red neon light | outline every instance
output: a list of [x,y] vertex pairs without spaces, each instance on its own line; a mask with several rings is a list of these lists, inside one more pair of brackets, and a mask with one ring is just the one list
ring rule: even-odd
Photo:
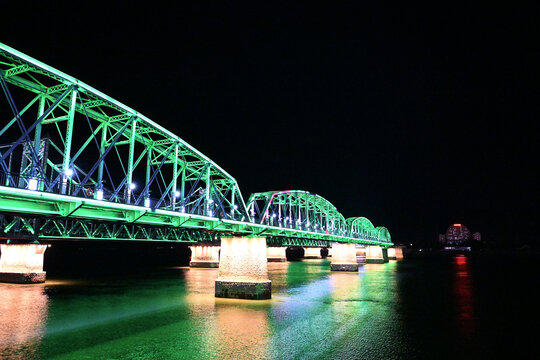
[[457,226],[461,227],[463,225],[461,224],[453,224],[453,226]]

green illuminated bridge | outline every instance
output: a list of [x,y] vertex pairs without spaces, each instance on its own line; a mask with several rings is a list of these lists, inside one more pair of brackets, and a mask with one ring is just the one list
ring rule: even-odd
[[[31,282],[44,281],[43,260],[46,245],[56,240],[95,240],[164,241],[200,244],[192,248],[192,265],[218,263],[220,274],[216,283],[216,296],[260,299],[270,297],[270,282],[267,277],[266,261],[276,257],[283,261],[286,246],[304,246],[307,252],[323,247],[332,247],[332,270],[357,272],[355,245],[367,245],[367,258],[375,251],[381,260],[392,245],[389,231],[384,227],[374,227],[366,217],[346,218],[325,198],[307,191],[294,190],[253,193],[246,204],[236,180],[217,164],[182,139],[145,116],[78,80],[5,45],[0,43],[0,82],[6,101],[2,106],[0,126],[0,242],[0,281]],[[217,246],[221,245],[221,255],[217,255]]]
[[387,247],[392,245],[389,233],[385,227],[376,228],[365,218],[345,218],[331,203],[322,197],[305,191],[279,191],[252,194],[246,206],[237,181],[222,168],[182,139],[143,115],[80,81],[5,45],[0,43],[0,81],[11,112],[2,116],[0,135],[0,236],[7,239],[54,240],[58,239],[171,241],[190,242],[208,241],[225,234],[265,236],[269,242],[287,245],[328,245],[332,242],[371,244]]

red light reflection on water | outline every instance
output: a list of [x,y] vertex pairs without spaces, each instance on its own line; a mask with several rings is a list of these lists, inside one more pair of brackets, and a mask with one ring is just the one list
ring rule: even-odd
[[453,285],[454,295],[456,302],[458,317],[458,322],[461,333],[466,336],[470,336],[473,332],[475,327],[474,308],[472,286],[471,276],[467,257],[463,255],[458,255],[454,257],[454,280]]

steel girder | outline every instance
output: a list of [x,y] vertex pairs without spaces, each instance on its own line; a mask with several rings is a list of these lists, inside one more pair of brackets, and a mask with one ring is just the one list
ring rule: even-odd
[[246,207],[236,180],[211,160],[180,138],[143,115],[80,81],[5,45],[0,43],[0,82],[10,105],[13,118],[0,131],[0,169],[2,185],[13,187],[37,189],[43,191],[111,202],[130,204],[226,219],[248,220]]
[[[114,222],[121,224],[135,224],[151,228],[155,226],[172,227],[195,231],[205,230],[214,233],[225,233],[243,236],[260,236],[282,238],[294,238],[330,242],[362,243],[376,245],[386,245],[377,241],[366,241],[351,237],[290,228],[282,228],[275,226],[219,218],[162,209],[152,209],[139,206],[91,199],[86,199],[65,195],[0,186],[0,214],[6,214],[19,218],[28,220],[46,218],[79,220],[93,223]],[[47,239],[46,235],[38,231],[35,235],[36,239]],[[0,226],[0,236],[8,237],[7,230]]]
[[0,215],[0,226],[3,230],[0,234],[0,239],[17,242],[26,241],[40,241],[73,240],[96,241],[111,240],[116,241],[120,240],[145,241],[187,242],[191,243],[202,242],[211,242],[223,233],[215,233],[203,230],[188,230],[170,226],[153,226],[129,223],[110,222],[68,218],[57,218],[51,217],[47,218],[27,217]]

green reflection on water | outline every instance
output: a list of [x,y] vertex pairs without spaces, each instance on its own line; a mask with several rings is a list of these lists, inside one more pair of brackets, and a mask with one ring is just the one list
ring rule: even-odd
[[[397,340],[402,329],[395,308],[395,264],[367,265],[357,273],[330,273],[328,260],[307,261],[269,264],[269,273],[273,288],[273,299],[266,301],[248,301],[214,298],[213,293],[217,270],[178,268],[136,276],[91,280],[52,281],[41,287],[0,285],[2,317],[2,325],[0,354],[5,358],[22,359],[222,359],[239,358],[244,359],[335,358],[337,353],[354,359],[359,353],[375,357],[380,350],[380,339],[390,335]],[[20,298],[25,296],[29,299],[25,302],[4,301],[8,298]],[[21,313],[33,314],[21,323]],[[11,331],[20,323],[17,337]]]

